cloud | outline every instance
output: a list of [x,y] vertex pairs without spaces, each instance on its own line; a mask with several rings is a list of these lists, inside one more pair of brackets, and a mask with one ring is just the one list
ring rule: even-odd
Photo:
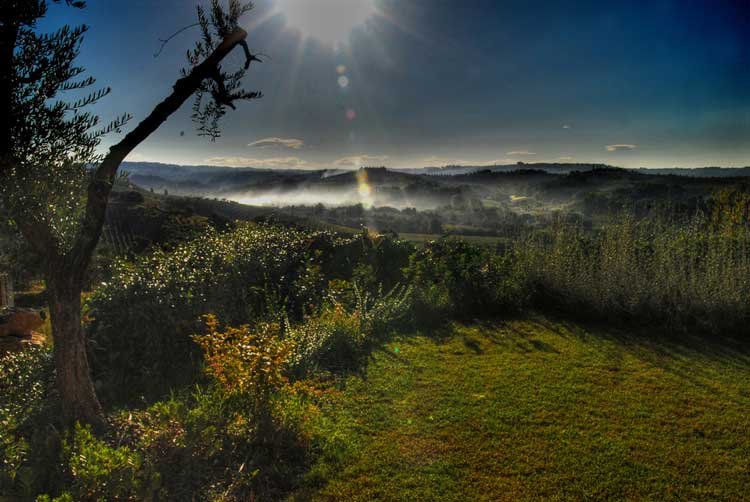
[[353,167],[357,168],[367,166],[371,166],[384,163],[388,158],[388,156],[380,155],[359,155],[355,156],[351,156],[338,159],[333,164],[338,167]]
[[608,152],[629,151],[633,150],[637,148],[637,145],[629,144],[614,144],[612,145],[608,145],[605,147]]
[[310,167],[308,162],[298,157],[285,157],[267,158],[263,159],[238,156],[232,157],[212,157],[204,161],[210,165],[229,167],[254,167],[277,168],[301,168]]
[[536,153],[525,150],[521,150],[519,151],[513,151],[507,152],[507,155],[516,156],[527,156],[536,155]]
[[565,124],[561,127],[564,129],[571,129],[571,125]]
[[297,150],[301,149],[304,145],[303,139],[271,137],[258,140],[248,144],[249,147],[258,148],[285,148]]
[[570,156],[563,156],[558,158],[559,161],[570,161],[574,160],[574,157]]

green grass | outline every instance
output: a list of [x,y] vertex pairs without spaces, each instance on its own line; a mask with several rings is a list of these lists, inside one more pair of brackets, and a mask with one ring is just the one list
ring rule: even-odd
[[440,340],[420,336],[401,339],[376,355],[364,377],[350,377],[340,395],[326,409],[317,433],[321,440],[319,456],[293,500],[490,500],[577,499],[739,500],[747,496],[750,483],[750,358],[746,351],[707,344],[698,340],[680,343],[619,333],[593,331],[540,318],[497,325],[455,326]]

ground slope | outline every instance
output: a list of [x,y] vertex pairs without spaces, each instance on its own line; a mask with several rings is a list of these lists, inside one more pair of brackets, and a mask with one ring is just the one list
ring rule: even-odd
[[331,438],[321,446],[321,455],[293,500],[493,500],[568,499],[741,499],[750,495],[750,360],[746,351],[699,342],[645,341],[643,337],[594,331],[541,319],[488,326],[455,326],[443,339],[411,337],[392,344],[371,363],[366,378],[352,378],[330,408],[328,418],[320,427],[321,436]]

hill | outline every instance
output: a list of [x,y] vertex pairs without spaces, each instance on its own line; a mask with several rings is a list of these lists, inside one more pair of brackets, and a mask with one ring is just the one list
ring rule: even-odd
[[[166,212],[118,212],[126,219],[135,219],[138,227],[173,210],[180,214],[179,220],[192,224],[220,226],[238,219],[255,221],[270,218],[283,222],[355,232],[364,226],[379,231],[389,231],[417,236],[416,240],[428,239],[446,233],[503,239],[518,237],[526,229],[545,225],[558,216],[585,221],[587,225],[596,225],[606,221],[613,214],[627,209],[643,217],[667,207],[673,213],[688,215],[707,208],[715,193],[725,189],[748,190],[748,178],[738,177],[681,176],[595,165],[524,164],[524,168],[510,171],[490,168],[450,175],[428,174],[383,168],[365,168],[354,171],[278,171],[272,170],[166,166],[144,164],[134,166],[129,175],[130,189],[138,191],[152,206],[161,205]],[[175,230],[167,235],[185,233],[172,224]],[[191,215],[208,219],[202,222]],[[570,170],[574,165],[583,170]]]

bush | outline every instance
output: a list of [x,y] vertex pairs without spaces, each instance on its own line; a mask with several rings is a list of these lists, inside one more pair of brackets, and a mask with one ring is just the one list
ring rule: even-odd
[[107,400],[117,402],[141,396],[158,397],[171,387],[189,385],[195,377],[201,359],[189,335],[200,330],[199,318],[211,312],[232,326],[277,319],[282,311],[299,320],[310,306],[320,305],[325,283],[323,277],[336,265],[327,262],[337,260],[339,251],[351,242],[326,233],[246,224],[224,235],[210,229],[202,238],[180,245],[171,253],[160,252],[141,258],[136,263],[118,262],[113,278],[97,290],[88,303],[90,319],[91,360],[95,379],[100,381],[100,394]]
[[262,428],[271,418],[270,402],[272,395],[280,390],[287,382],[284,372],[291,348],[289,342],[282,340],[279,323],[261,323],[252,330],[246,325],[236,328],[228,327],[221,331],[217,318],[213,315],[204,316],[206,328],[205,335],[192,337],[203,350],[205,362],[204,371],[227,397],[237,402],[247,416],[254,418]]
[[490,250],[456,239],[441,239],[426,244],[424,248],[412,256],[406,274],[416,293],[416,314],[421,323],[431,323],[449,318],[469,319],[475,317],[492,317],[516,311],[527,303],[527,284],[523,270],[516,267],[512,255],[499,255]]
[[53,420],[54,399],[50,394],[52,375],[52,360],[50,350],[35,347],[16,353],[8,354],[0,358],[0,493],[22,497],[31,495],[38,486],[46,484],[53,475],[46,467],[54,463],[54,453],[48,446],[50,426]]
[[692,328],[712,332],[746,332],[750,314],[750,232],[746,224],[733,224],[731,218],[699,214],[687,219],[676,220],[665,215],[639,220],[625,213],[598,231],[591,233],[576,225],[561,223],[554,227],[549,237],[533,236],[519,246],[517,252],[519,267],[525,269],[532,281],[537,304],[541,306],[555,306],[580,316],[605,319],[619,318],[623,320],[662,325],[678,329]]
[[346,285],[337,285],[338,295],[331,295],[329,301],[319,314],[306,318],[304,322],[297,326],[287,325],[287,335],[292,343],[291,365],[297,376],[310,375],[320,370],[331,371],[349,371],[357,369],[364,363],[371,351],[384,342],[391,331],[408,326],[405,319],[411,309],[411,288],[397,286],[384,295],[381,288],[378,294],[373,295],[363,290],[353,283],[350,290]]
[[63,441],[63,464],[69,469],[70,481],[66,487],[66,492],[75,500],[130,500],[137,501],[153,499],[159,491],[160,477],[143,459],[141,455],[125,447],[113,447],[93,435],[90,428],[76,425],[69,440]]

